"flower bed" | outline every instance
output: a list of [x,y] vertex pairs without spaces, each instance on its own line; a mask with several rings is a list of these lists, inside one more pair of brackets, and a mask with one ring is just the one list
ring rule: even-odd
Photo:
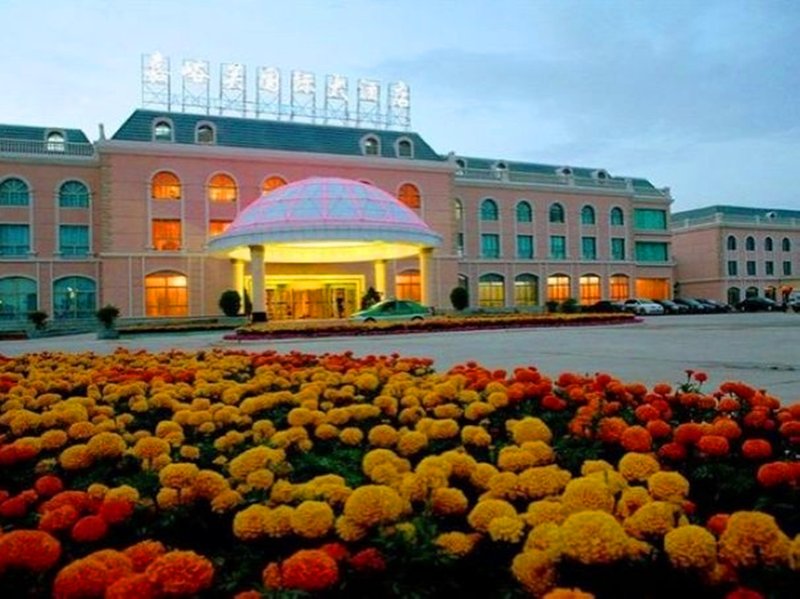
[[776,397],[735,381],[705,393],[705,374],[689,372],[681,385],[624,383],[606,374],[545,376],[533,367],[491,371],[471,362],[437,374],[430,360],[395,356],[312,355],[218,351],[156,354],[118,350],[115,354],[32,354],[0,362],[0,587],[14,596],[93,597],[256,597],[322,593],[330,597],[546,596],[551,598],[643,596],[794,597],[800,561],[799,485],[800,405],[782,406]]
[[419,321],[383,321],[371,323],[348,321],[273,321],[268,323],[250,324],[239,328],[233,333],[224,336],[225,339],[238,341],[305,336],[312,335],[316,337],[325,336],[422,333],[440,331],[448,331],[542,327],[577,326],[619,324],[638,322],[637,318],[628,312],[617,314],[576,314],[566,315],[508,314],[434,317]]

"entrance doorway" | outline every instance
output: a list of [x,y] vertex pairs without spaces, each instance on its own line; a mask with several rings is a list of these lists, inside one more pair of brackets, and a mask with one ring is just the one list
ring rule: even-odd
[[[287,275],[280,277],[265,277],[266,311],[270,320],[331,319],[348,317],[354,312],[360,309],[359,298],[364,288],[364,276],[306,275]],[[248,279],[246,283],[248,288],[252,290],[252,280]]]

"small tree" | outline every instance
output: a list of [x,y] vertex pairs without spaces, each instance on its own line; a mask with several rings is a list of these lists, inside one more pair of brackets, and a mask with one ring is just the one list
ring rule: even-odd
[[230,289],[222,292],[218,304],[225,316],[233,317],[238,315],[242,305],[242,302],[239,293],[235,290]]
[[366,309],[375,304],[381,301],[381,294],[377,291],[371,286],[370,286],[367,291],[361,299],[361,303],[360,305],[362,310]]
[[46,322],[49,316],[46,312],[39,310],[28,312],[28,317],[29,321],[33,323],[36,330],[42,330],[46,328]]
[[566,298],[561,305],[561,310],[565,313],[572,314],[570,313],[575,313],[579,311],[579,304],[575,298]]
[[114,328],[114,324],[120,313],[120,309],[115,306],[109,304],[96,311],[96,316],[105,329],[110,330]]
[[469,294],[467,288],[458,285],[457,287],[453,288],[450,294],[450,300],[454,309],[461,311],[468,307],[469,303]]
[[555,300],[550,300],[545,303],[547,310],[548,313],[556,313],[558,310],[559,306],[559,302]]

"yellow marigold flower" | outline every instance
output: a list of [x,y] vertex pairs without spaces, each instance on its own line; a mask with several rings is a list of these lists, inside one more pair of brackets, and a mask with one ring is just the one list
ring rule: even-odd
[[479,501],[469,514],[467,520],[470,525],[476,530],[482,532],[487,532],[490,523],[492,519],[502,517],[517,517],[517,513],[513,505],[505,500],[493,498],[487,498]]
[[283,537],[292,533],[292,516],[294,512],[294,508],[286,505],[282,505],[270,510],[266,515],[263,524],[263,530],[269,536],[275,538]]
[[246,441],[244,434],[238,431],[229,431],[214,441],[214,448],[221,452],[229,452],[230,450],[235,449],[237,445],[240,445]]
[[547,552],[553,560],[559,559],[563,550],[562,532],[559,525],[554,522],[547,522],[537,526],[529,533],[524,546],[524,550],[541,550]]
[[396,521],[402,514],[405,508],[403,500],[395,490],[389,487],[380,485],[367,485],[356,488],[344,504],[344,516],[358,525],[364,527],[369,527],[379,524],[384,524]]
[[287,421],[290,426],[306,426],[312,424],[314,419],[314,416],[312,411],[308,409],[300,407],[291,409],[287,416]]
[[339,435],[339,438],[342,443],[346,445],[353,446],[359,445],[363,441],[364,433],[359,428],[353,427],[347,427],[342,430]]
[[376,465],[372,468],[370,472],[369,478],[372,482],[393,486],[402,478],[403,474],[398,471],[396,466],[392,463],[387,462]]
[[479,533],[448,532],[440,534],[434,541],[434,544],[447,554],[456,557],[463,557],[471,553],[477,543],[480,539]]
[[188,460],[195,460],[199,459],[200,455],[200,450],[198,447],[190,445],[182,445],[180,448],[179,453],[182,458]]
[[405,431],[401,433],[397,442],[397,452],[403,456],[408,456],[416,454],[427,446],[428,442],[428,438],[424,433],[417,431]]
[[260,444],[261,442],[269,439],[276,431],[272,421],[264,419],[265,420],[258,420],[252,424],[251,429],[253,433],[253,441]]
[[529,526],[535,528],[542,524],[551,523],[560,524],[565,520],[567,515],[560,501],[550,500],[538,500],[530,503],[525,514],[521,515]]
[[518,489],[522,494],[531,499],[538,499],[559,494],[571,479],[571,475],[569,471],[561,469],[556,465],[547,465],[549,466],[534,467],[526,470],[519,474],[518,479]]
[[173,488],[162,487],[158,492],[156,498],[157,505],[162,509],[171,509],[176,507],[181,504],[179,492],[177,489]]
[[589,592],[585,592],[578,588],[571,589],[563,588],[555,588],[544,595],[542,599],[595,599],[595,595]]
[[322,423],[314,429],[314,436],[319,439],[325,441],[336,439],[339,437],[340,433],[339,429],[335,426],[331,424],[326,423]]
[[128,406],[131,412],[139,413],[143,413],[147,412],[151,408],[147,400],[144,396],[136,396],[129,399]]
[[440,457],[447,461],[451,468],[451,476],[457,478],[468,479],[474,471],[478,463],[471,455],[467,453],[465,449],[460,447],[460,448],[443,452]]
[[446,419],[448,418],[457,420],[461,418],[464,412],[462,408],[452,403],[445,404],[436,406],[433,410],[433,415],[439,419]]
[[335,528],[338,535],[344,542],[355,542],[365,537],[369,529],[368,527],[359,524],[346,516],[341,516],[336,519]]
[[463,389],[458,392],[457,396],[457,400],[462,403],[466,404],[470,404],[476,402],[480,400],[480,394],[476,391],[472,389]]
[[791,543],[787,535],[780,530],[773,517],[765,513],[750,511],[740,511],[731,515],[726,527],[719,540],[719,558],[737,568],[761,566],[780,566],[788,564],[790,555]]
[[290,519],[291,527],[294,533],[302,537],[311,539],[323,537],[330,531],[334,524],[335,517],[332,508],[326,503],[318,501],[303,501],[292,513]]
[[262,446],[256,446],[245,451],[233,459],[228,466],[228,470],[232,477],[237,480],[245,480],[248,474],[254,471],[270,466],[277,466],[285,461],[285,452],[281,449],[275,449]]
[[49,450],[59,449],[68,443],[69,437],[65,431],[58,429],[44,431],[40,437],[42,444],[42,449]]
[[497,465],[499,469],[514,472],[520,472],[526,469],[537,465],[534,456],[530,453],[516,446],[506,446],[500,450],[497,460]]
[[664,538],[664,550],[673,566],[680,569],[708,569],[716,562],[717,554],[717,543],[713,534],[703,527],[695,525],[688,525],[679,527],[668,532]]
[[800,570],[800,533],[798,533],[791,542],[789,553],[789,566],[792,570],[796,571]]
[[677,472],[656,472],[647,479],[648,488],[653,498],[657,500],[664,500],[668,501],[679,502],[686,498],[689,492],[689,481]]
[[125,441],[119,434],[110,432],[102,432],[93,436],[87,443],[87,449],[94,459],[104,459],[120,457],[124,453],[127,448]]
[[612,495],[616,496],[628,487],[628,483],[624,477],[619,472],[612,470],[596,472],[588,473],[585,478],[601,481],[608,488]]
[[407,426],[412,426],[417,425],[420,421],[424,419],[425,413],[424,409],[418,406],[413,407],[406,407],[399,412],[397,419],[400,424]]
[[[633,514],[642,506],[653,501],[652,497],[645,487],[638,486],[633,486],[624,490],[617,502],[615,514],[624,520]],[[634,454],[637,455],[645,455],[643,454]]]
[[174,463],[166,466],[159,472],[159,480],[163,486],[177,489],[188,488],[192,486],[195,478],[199,472],[199,468],[196,465],[188,463]]
[[246,483],[255,489],[264,490],[268,489],[273,485],[275,477],[273,472],[267,469],[258,469],[248,474],[246,478]]
[[495,498],[515,500],[519,495],[518,482],[518,476],[512,472],[501,472],[491,477],[487,486],[488,495]]
[[624,558],[627,554],[628,538],[619,522],[611,515],[603,511],[585,511],[570,515],[561,526],[561,531],[563,543],[563,552],[565,556],[584,564],[605,564],[614,562]]
[[406,542],[410,543],[414,543],[417,538],[417,530],[414,524],[410,522],[400,522],[393,527],[395,533],[402,537]]
[[422,431],[431,439],[451,439],[459,436],[460,430],[458,423],[452,419],[444,419],[442,420],[433,420],[429,430],[427,431]]
[[59,457],[59,464],[66,470],[75,470],[89,468],[92,464],[92,456],[88,449],[87,445],[81,444],[68,447],[62,451]]
[[676,526],[676,521],[678,517],[678,509],[674,504],[662,501],[653,501],[642,506],[634,513],[624,521],[625,530],[631,535],[639,539],[645,539],[649,537],[662,537]]
[[312,439],[305,438],[300,440],[296,442],[296,448],[300,451],[306,453],[312,450],[314,445]]
[[173,421],[162,421],[157,424],[155,432],[156,436],[166,440],[173,445],[178,445],[183,442],[184,438],[183,429],[181,425]]
[[223,491],[211,499],[211,509],[216,513],[223,513],[229,511],[243,502],[242,496],[234,490],[229,489]]
[[94,435],[96,431],[96,427],[93,423],[86,421],[80,421],[82,422],[77,422],[69,426],[67,432],[70,438],[78,440],[84,440],[88,439]]
[[660,465],[657,459],[653,455],[649,454],[629,452],[624,455],[620,460],[618,464],[619,473],[628,481],[639,482],[645,481],[651,476],[660,470]]
[[474,421],[480,421],[487,417],[497,409],[487,402],[476,401],[468,404],[464,412],[464,416],[467,420]]
[[[150,464],[150,469],[157,471],[159,471],[168,465],[172,462],[171,456],[167,454],[163,454],[153,458]],[[143,468],[145,465],[143,463]]]
[[614,499],[607,485],[595,478],[583,477],[569,481],[561,497],[561,501],[564,508],[568,513],[572,513],[587,510],[599,510],[611,513],[614,507]]
[[398,412],[398,403],[397,399],[389,395],[378,395],[373,401],[373,405],[381,409],[382,412],[386,415],[392,417],[396,416]]
[[358,404],[351,407],[353,417],[358,421],[365,421],[374,418],[378,418],[381,414],[381,410],[376,406],[369,404]]
[[523,520],[516,516],[502,516],[492,519],[489,523],[488,528],[488,532],[491,539],[496,542],[518,543],[522,538],[525,526]]
[[392,426],[385,424],[379,424],[370,429],[368,436],[368,443],[374,447],[387,448],[394,446],[397,442],[399,438],[399,433]]
[[373,392],[379,387],[380,383],[378,377],[371,373],[366,372],[359,375],[354,382],[356,387],[361,391]]
[[454,488],[444,487],[434,488],[431,494],[431,508],[434,514],[444,516],[457,515],[465,513],[468,507],[468,502],[467,498],[461,490]]
[[542,466],[551,464],[555,462],[555,453],[551,446],[543,441],[527,441],[521,444],[521,449],[533,456],[534,460],[533,466]]
[[257,539],[265,535],[265,523],[271,509],[263,505],[252,505],[236,513],[233,520],[233,531],[235,536],[240,539],[247,541]]
[[198,472],[193,481],[193,487],[198,497],[209,500],[221,492],[230,488],[228,481],[219,473],[215,471],[207,469],[203,469]]
[[473,471],[470,475],[470,482],[476,487],[480,489],[488,489],[490,480],[499,473],[496,467],[488,463],[478,463]]
[[489,393],[487,398],[487,402],[495,408],[502,408],[507,406],[509,402],[508,396],[505,391],[494,391]]
[[429,456],[422,459],[415,469],[417,476],[423,479],[428,487],[432,489],[434,488],[447,486],[449,478],[452,468],[449,462],[439,456]]
[[122,499],[134,503],[140,502],[140,494],[137,489],[129,485],[121,485],[119,486],[108,489],[104,496],[108,499],[113,500]]
[[537,550],[528,550],[516,555],[513,560],[511,570],[514,577],[534,596],[541,596],[556,585],[557,573],[553,560],[545,551]]
[[467,425],[462,428],[461,435],[461,440],[464,445],[468,446],[483,447],[487,447],[491,444],[492,440],[491,436],[483,427],[474,425]]
[[294,486],[290,481],[281,479],[282,480],[275,481],[271,489],[270,496],[270,501],[273,503],[287,503],[292,501]]
[[108,491],[109,491],[109,487],[103,484],[99,483],[92,483],[86,490],[87,494],[92,498],[98,500],[102,500],[105,496]]
[[414,473],[407,473],[400,475],[400,483],[393,485],[400,493],[403,498],[410,502],[420,502],[424,501],[428,498],[429,488],[426,482],[422,477],[418,476]]
[[388,449],[378,448],[367,452],[362,459],[362,470],[368,477],[372,477],[372,471],[380,465],[387,464],[393,467],[397,472],[402,473],[410,471],[410,464],[408,460],[399,457],[392,451]]
[[655,548],[650,544],[644,541],[630,537],[628,539],[628,555],[630,559],[638,560],[647,558],[654,552]]
[[542,441],[549,444],[552,439],[552,433],[547,425],[541,419],[533,417],[526,417],[515,423],[511,432],[514,442],[520,445],[527,441]]

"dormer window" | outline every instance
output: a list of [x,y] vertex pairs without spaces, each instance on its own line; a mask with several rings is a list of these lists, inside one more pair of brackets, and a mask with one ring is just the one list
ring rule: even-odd
[[47,134],[46,139],[46,143],[47,151],[54,152],[65,152],[65,138],[63,133],[56,131],[52,131]]
[[377,137],[372,135],[370,135],[362,139],[362,154],[369,156],[376,156],[380,155],[380,143]]
[[571,168],[567,166],[566,166],[559,168],[557,172],[561,175],[564,176],[572,176],[573,172]]
[[413,158],[413,146],[411,141],[407,139],[402,139],[397,142],[396,150],[398,157],[403,158]]
[[197,126],[196,131],[196,143],[201,144],[215,144],[215,131],[213,125],[206,123],[202,123]]
[[459,158],[455,160],[455,163],[457,167],[457,174],[463,174],[466,169],[466,161],[463,159]]
[[160,120],[155,122],[153,129],[153,137],[154,141],[167,142],[173,141],[173,131],[172,124],[166,120]]
[[604,170],[598,170],[593,173],[595,178],[602,181],[608,180],[611,176]]

